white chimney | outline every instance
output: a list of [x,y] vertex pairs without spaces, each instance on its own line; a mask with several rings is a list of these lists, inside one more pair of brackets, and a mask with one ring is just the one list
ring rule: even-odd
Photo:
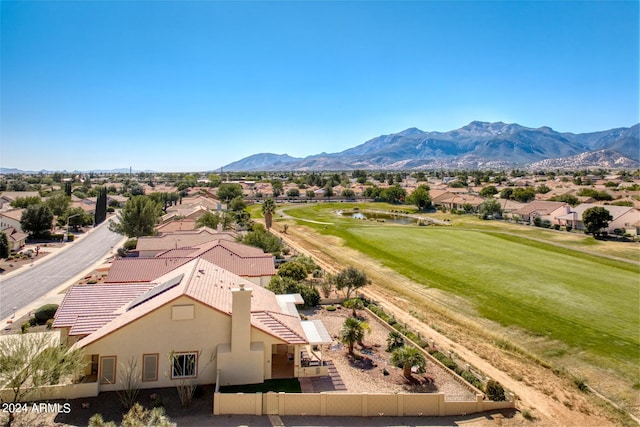
[[231,337],[231,353],[242,352],[249,352],[250,348],[251,334],[251,300],[252,288],[245,288],[244,284],[240,284],[238,288],[232,288],[232,314]]

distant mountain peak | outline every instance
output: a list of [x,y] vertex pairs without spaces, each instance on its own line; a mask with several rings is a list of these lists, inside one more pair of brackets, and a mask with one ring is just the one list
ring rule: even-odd
[[[446,132],[426,132],[414,127],[398,132],[372,138],[361,144],[338,153],[321,153],[298,159],[283,155],[264,154],[252,156],[224,167],[229,170],[249,171],[254,170],[327,170],[380,169],[473,168],[498,168],[521,167],[548,159],[568,159],[564,164],[576,164],[589,163],[607,165],[626,165],[639,160],[640,146],[638,127],[614,129],[586,134],[559,133],[546,126],[536,129],[514,123],[473,121],[464,127]],[[605,150],[593,155],[589,154],[598,150]]]
[[406,129],[394,135],[408,136],[415,135],[420,135],[425,133],[425,132],[415,127],[413,127]]

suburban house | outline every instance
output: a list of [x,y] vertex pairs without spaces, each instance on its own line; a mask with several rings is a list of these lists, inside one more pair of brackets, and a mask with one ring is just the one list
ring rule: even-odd
[[15,209],[3,212],[0,212],[0,229],[5,229],[10,227],[22,233],[21,223],[20,223],[24,209]]
[[188,230],[166,234],[159,236],[145,236],[138,238],[136,249],[140,257],[153,257],[168,250],[186,247],[192,247],[215,240],[222,239],[235,241],[237,234],[231,231],[217,231],[207,227],[203,227],[196,230]]
[[550,221],[553,223],[554,211],[559,215],[566,214],[568,205],[563,202],[546,201],[540,200],[535,200],[523,206],[519,209],[513,212],[513,214],[518,216],[523,220],[529,222],[533,221],[537,217],[551,217]]
[[230,240],[220,239],[191,247],[181,247],[163,252],[151,258],[147,257],[119,258],[113,262],[105,281],[109,283],[126,283],[151,282],[160,275],[167,273],[196,258],[201,258],[250,281],[254,284],[263,287],[268,285],[271,279],[276,273],[273,255],[265,253],[260,249]]
[[203,206],[189,206],[183,207],[173,207],[167,208],[167,213],[161,217],[161,223],[165,223],[171,221],[176,217],[189,219],[196,220],[210,210]]
[[0,210],[10,210],[14,208],[9,205],[13,202],[18,198],[35,197],[41,197],[39,191],[4,191],[0,196]]
[[577,230],[584,230],[584,223],[582,219],[583,214],[587,209],[600,206],[606,209],[611,215],[613,219],[609,222],[609,226],[604,230],[610,234],[622,234],[627,233],[633,236],[639,235],[640,219],[640,210],[630,207],[610,205],[604,205],[585,203],[572,208],[563,215],[558,217],[556,223],[562,226],[570,225]]
[[460,193],[453,191],[446,191],[432,199],[433,206],[441,206],[448,210],[463,210],[465,205],[470,205],[474,212],[478,210],[480,205],[484,202],[484,198],[466,193]]
[[10,251],[18,251],[25,246],[26,241],[28,234],[20,232],[13,227],[9,227],[2,229],[2,233],[6,234],[9,247]]
[[167,222],[158,226],[157,226],[156,230],[159,235],[177,232],[185,230],[191,231],[196,229],[196,220],[192,219],[183,219],[181,220],[176,220]]
[[53,327],[61,330],[61,340],[76,348],[83,348],[87,358],[87,367],[82,382],[98,382],[99,392],[124,389],[126,365],[135,362],[142,372],[141,388],[170,387],[186,383],[230,385],[260,383],[267,379],[328,375],[319,346],[332,342],[322,322],[301,320],[294,305],[302,302],[299,295],[277,295],[203,259],[194,260],[158,278],[151,283],[76,285],[67,293],[56,314]]
[[499,202],[502,212],[502,216],[506,218],[511,218],[512,214],[524,206],[524,204],[510,199],[497,198],[499,199],[495,199]]

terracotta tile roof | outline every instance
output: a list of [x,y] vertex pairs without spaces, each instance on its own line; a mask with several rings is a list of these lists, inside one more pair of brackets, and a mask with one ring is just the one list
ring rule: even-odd
[[561,202],[545,201],[541,201],[537,200],[532,202],[525,205],[516,211],[514,212],[519,215],[529,216],[532,212],[538,212],[543,215],[551,212],[561,207],[566,205],[566,203]]
[[[111,315],[130,301],[155,286],[156,284],[146,283],[144,284],[97,284],[75,285],[66,294],[56,313],[53,327],[73,327],[80,317],[86,317],[101,318],[106,325],[108,319],[99,316]],[[91,320],[83,320],[83,324],[88,325]]]
[[5,191],[0,194],[0,198],[4,199],[8,201],[14,201],[18,198],[33,197],[41,197],[39,191]]
[[184,220],[172,221],[168,222],[157,227],[157,232],[161,234],[170,233],[178,231],[189,230],[196,230],[196,221],[192,219],[182,219]]
[[259,312],[252,312],[252,324],[258,324],[262,325],[261,329],[283,339],[290,344],[302,344],[306,343],[306,336],[302,327],[299,317],[288,314],[265,311]]
[[[163,283],[171,280],[182,274],[183,278],[178,285],[128,310],[123,310],[121,306],[113,311],[121,314],[78,342],[76,346],[83,347],[102,338],[154,310],[184,295],[221,312],[231,315],[232,305],[232,289],[242,284],[247,288],[252,288],[251,310],[253,326],[288,343],[304,343],[306,339],[298,317],[281,313],[275,294],[248,281],[203,259],[196,259],[157,279],[156,282]],[[133,301],[134,297],[128,300]],[[105,287],[110,285],[101,285]]]
[[235,240],[236,233],[230,232],[225,232],[219,233],[209,228],[201,228],[201,229],[190,231],[184,231],[167,234],[160,236],[147,236],[139,238],[136,249],[139,251],[164,251],[181,247],[192,247],[204,243],[219,239],[231,240]]
[[6,234],[8,239],[13,242],[18,242],[27,238],[29,235],[26,233],[21,232],[17,230],[13,227],[8,227],[2,230],[2,232]]
[[69,336],[83,335],[87,335],[94,332],[117,317],[118,317],[118,314],[103,314],[101,315],[88,315],[78,316],[75,322],[71,328],[69,332]]
[[14,210],[5,211],[0,213],[0,216],[2,216],[15,220],[20,221],[23,213],[24,209],[12,209]]
[[174,258],[167,257],[165,258],[119,258],[115,259],[105,279],[105,283],[131,283],[150,282],[192,260],[192,257],[188,257]]
[[276,274],[273,256],[265,253],[260,249],[229,240],[216,240],[199,246],[174,249],[161,253],[152,258],[119,258],[114,261],[105,280],[108,283],[118,283],[149,282],[164,274],[177,268],[195,258],[202,258],[237,275],[245,277],[253,277],[272,276]]

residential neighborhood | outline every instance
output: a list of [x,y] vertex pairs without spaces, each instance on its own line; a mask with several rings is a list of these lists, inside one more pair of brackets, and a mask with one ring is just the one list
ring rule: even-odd
[[[274,199],[274,216],[280,206],[326,203],[374,205],[394,197],[394,215],[405,215],[412,203],[420,205],[415,195],[427,188],[430,208],[444,225],[454,217],[488,218],[497,224],[525,224],[529,227],[578,235],[594,232],[586,226],[584,213],[593,208],[603,207],[611,218],[596,234],[613,242],[637,242],[640,225],[640,176],[610,173],[603,178],[588,175],[580,186],[571,175],[533,174],[513,177],[487,174],[477,185],[464,185],[478,177],[474,172],[453,177],[408,173],[382,175],[370,174],[362,185],[348,174],[326,174],[326,184],[306,186],[304,173],[250,180],[241,177],[210,187],[191,187],[181,190],[162,182],[162,176],[144,177],[153,187],[126,176],[128,184],[102,179],[98,188],[110,188],[115,193],[107,197],[110,221],[121,221],[130,199],[137,197],[164,200],[154,222],[153,232],[127,241],[122,248],[113,248],[93,271],[52,299],[57,309],[46,329],[61,346],[83,353],[83,367],[50,397],[93,398],[131,387],[131,369],[139,369],[140,376],[135,388],[157,394],[160,389],[215,385],[215,395],[211,413],[221,415],[240,400],[229,401],[217,391],[221,387],[263,383],[279,379],[295,379],[308,394],[318,390],[344,393],[343,383],[356,390],[362,390],[339,350],[341,327],[327,310],[335,304],[349,306],[349,295],[330,288],[317,265],[306,272],[303,282],[293,293],[282,292],[281,283],[287,263],[293,266],[307,251],[291,242],[286,228],[271,229],[285,246],[272,252],[245,242],[254,228],[246,222],[245,208],[255,206],[263,210]],[[26,207],[17,208],[25,199],[42,206],[59,191],[54,187],[43,192],[3,192],[2,225],[9,247],[9,258],[0,265],[18,264],[25,252],[33,256],[34,241],[46,246],[47,233],[34,240],[31,234],[20,231]],[[50,226],[51,241],[67,233],[80,239],[57,244],[80,245],[84,234],[92,234],[92,225],[73,227],[68,218]],[[502,406],[478,406],[474,396],[487,386],[481,374],[467,375],[467,388],[469,404],[477,408],[512,408],[515,402],[507,398]],[[89,215],[95,215],[97,201],[71,196],[67,210],[79,206]],[[301,307],[308,307],[306,287],[326,295],[319,299],[322,316]],[[424,342],[425,355],[433,366],[443,363],[433,357],[441,352],[435,343]],[[430,378],[438,378],[435,388],[446,392],[453,387],[444,373],[430,372]],[[15,316],[7,321],[5,340],[14,330]],[[144,194],[120,193],[116,189],[143,188]],[[386,316],[374,305],[370,305],[368,316]],[[444,410],[424,409],[424,413],[449,414],[446,404]],[[382,381],[369,392],[387,389],[384,379],[370,381]],[[271,411],[267,400],[259,411]],[[77,177],[74,181],[83,185],[87,178]],[[224,216],[235,218],[234,222],[222,222]],[[7,184],[16,180],[15,176],[6,176]],[[21,266],[6,274],[20,274]],[[172,193],[155,192],[159,186]],[[585,189],[596,197],[584,197]],[[359,414],[344,408],[344,414]],[[401,414],[413,414],[406,409]]]

